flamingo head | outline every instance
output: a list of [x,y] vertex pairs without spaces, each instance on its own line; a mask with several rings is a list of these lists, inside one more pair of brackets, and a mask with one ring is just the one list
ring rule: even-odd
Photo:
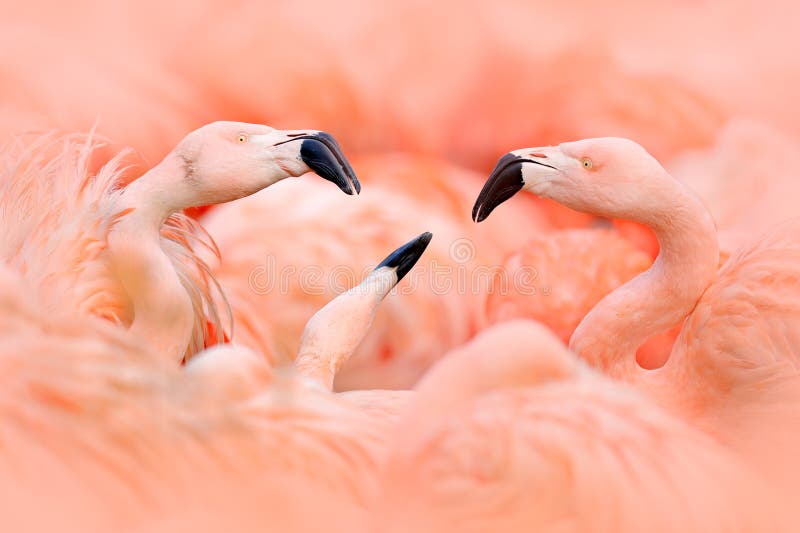
[[638,219],[641,213],[655,210],[662,211],[666,188],[674,188],[675,182],[652,156],[636,143],[627,139],[609,137],[582,140],[553,146],[521,149],[508,153],[501,158],[482,189],[473,208],[472,216],[474,221],[481,222],[499,205],[521,190],[526,190],[544,198],[548,198],[577,211],[610,218]]
[[287,177],[294,177],[313,172],[334,183],[344,192],[349,195],[360,192],[360,184],[353,171],[334,138],[326,132],[310,130],[279,130],[262,125],[233,122],[214,122],[192,132],[176,147],[174,154],[178,156],[184,168],[185,178],[196,196],[194,203],[198,205],[221,203],[249,195]]

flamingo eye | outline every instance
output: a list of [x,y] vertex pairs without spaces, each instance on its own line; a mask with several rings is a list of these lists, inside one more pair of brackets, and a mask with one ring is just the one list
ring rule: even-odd
[[591,159],[585,157],[585,158],[582,159],[582,164],[585,169],[591,169],[593,166]]
[[248,141],[248,137],[247,135],[242,133],[238,135],[237,140],[238,143],[243,144],[247,142]]

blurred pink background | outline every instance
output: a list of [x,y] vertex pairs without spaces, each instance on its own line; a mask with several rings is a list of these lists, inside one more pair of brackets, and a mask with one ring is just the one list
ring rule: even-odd
[[800,63],[796,59],[800,6],[793,2],[716,2],[694,1],[634,2],[424,2],[312,1],[278,2],[180,1],[170,2],[3,2],[0,38],[0,132],[4,135],[25,128],[87,129],[97,122],[101,133],[139,150],[152,164],[191,128],[216,119],[262,122],[279,127],[313,127],[332,131],[350,153],[405,149],[434,155],[485,171],[508,147],[550,143],[587,136],[618,135],[634,137],[661,159],[682,149],[710,145],[723,124],[732,117],[749,116],[796,134],[800,125]]

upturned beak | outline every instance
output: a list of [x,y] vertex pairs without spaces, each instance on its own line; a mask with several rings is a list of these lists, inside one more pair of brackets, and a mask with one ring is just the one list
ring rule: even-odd
[[413,267],[426,249],[432,238],[432,233],[426,232],[398,248],[385,258],[375,269],[386,267],[395,269],[397,279],[396,283],[400,281]]
[[303,163],[312,171],[321,177],[336,184],[342,191],[349,195],[360,193],[361,186],[353,170],[335,139],[329,133],[318,131],[320,132],[308,132],[288,133],[289,139],[276,144],[278,145],[296,141],[301,143],[299,155]]
[[486,219],[495,208],[513,196],[524,187],[523,168],[524,164],[529,163],[556,170],[558,168],[529,157],[524,157],[512,152],[501,157],[479,194],[472,211],[472,217],[475,222],[480,222]]

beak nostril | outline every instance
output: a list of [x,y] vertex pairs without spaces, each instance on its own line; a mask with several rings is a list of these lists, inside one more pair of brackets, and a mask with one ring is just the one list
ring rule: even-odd
[[547,157],[544,153],[540,153],[536,152],[537,153],[531,153],[530,156],[533,157],[542,158],[546,159]]
[[303,132],[299,133],[286,134],[286,136],[292,138],[307,135],[307,133]]

